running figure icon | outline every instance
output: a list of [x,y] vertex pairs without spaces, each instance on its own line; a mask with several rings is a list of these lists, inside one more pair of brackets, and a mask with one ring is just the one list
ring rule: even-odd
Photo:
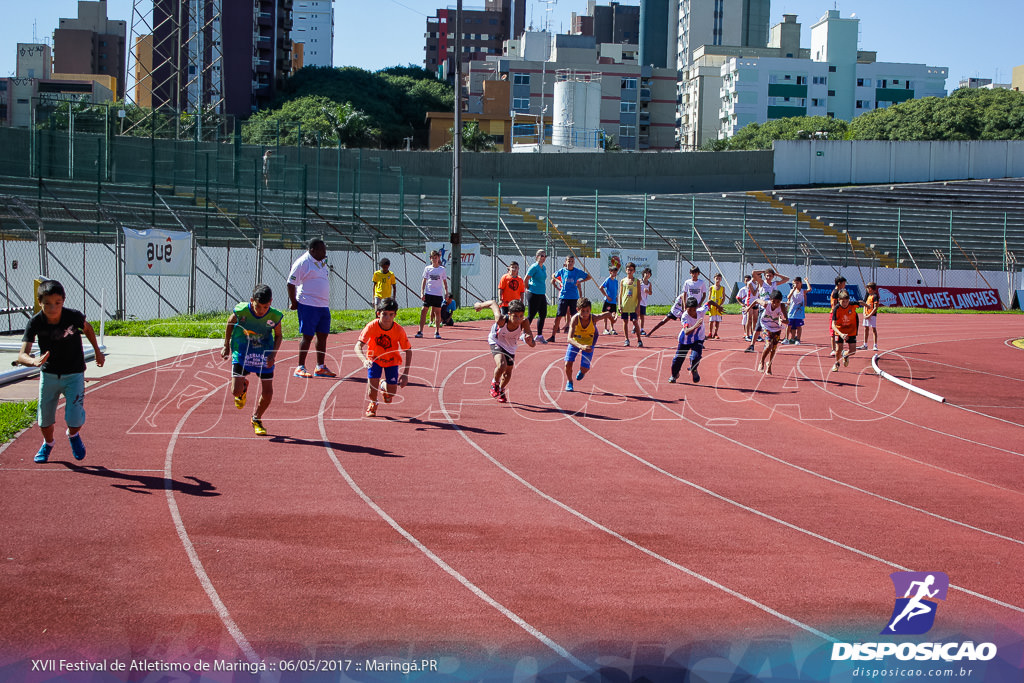
[[939,600],[945,599],[949,584],[948,576],[941,572],[897,572],[891,575],[897,597],[889,624],[882,633],[921,634],[927,632],[933,626]]

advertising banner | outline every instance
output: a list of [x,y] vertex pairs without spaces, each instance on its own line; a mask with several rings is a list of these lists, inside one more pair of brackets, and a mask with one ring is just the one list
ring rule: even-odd
[[924,287],[914,286],[879,286],[880,305],[888,307],[910,307],[936,309],[989,310],[1002,310],[1001,300],[996,289],[978,288]]
[[[461,276],[473,276],[480,274],[480,243],[462,243],[461,248]],[[449,262],[452,248],[450,243],[444,242],[427,242],[425,253],[428,257],[430,252],[436,250],[441,254],[441,263],[449,272],[449,278],[451,274],[451,266]]]
[[191,243],[191,234],[187,232],[168,231],[155,229],[139,230],[123,228],[125,239],[125,273],[130,275],[171,276],[188,277],[190,273]]
[[[806,306],[810,307],[823,307],[827,308],[831,306],[830,296],[835,286],[834,282],[831,284],[812,284],[807,294]],[[859,286],[847,284],[847,290],[852,301],[862,300],[863,297],[860,291]]]
[[610,248],[604,248],[599,251],[603,266],[600,272],[592,272],[591,276],[599,283],[606,277],[608,268],[614,265],[619,267],[619,279],[625,276],[625,265],[630,262],[636,264],[636,277],[640,278],[645,268],[650,268],[652,272],[652,279],[656,281],[658,274],[658,250],[641,250]]

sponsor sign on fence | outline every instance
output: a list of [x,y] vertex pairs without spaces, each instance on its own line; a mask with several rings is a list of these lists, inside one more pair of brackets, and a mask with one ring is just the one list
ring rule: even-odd
[[[480,271],[480,243],[462,243],[461,248],[461,273],[463,277],[477,275]],[[452,248],[449,242],[427,242],[425,252],[429,257],[430,251],[437,250],[441,256],[441,264],[450,272],[451,268],[450,259]]]
[[125,238],[125,273],[130,275],[175,276],[189,277],[190,273],[191,234],[187,232],[178,232],[153,229],[147,230],[135,230],[123,227]]
[[879,286],[880,305],[887,307],[910,307],[934,309],[997,310],[1002,310],[1001,300],[996,289],[902,286]]
[[[606,269],[614,265],[620,269],[620,278],[625,276],[625,265],[630,262],[636,265],[636,277],[641,278],[644,268],[652,268],[652,279],[657,279],[658,273],[658,250],[640,250],[613,248],[600,250],[601,259],[605,262]],[[604,272],[591,274],[599,283],[604,277]]]
[[[806,305],[810,307],[830,307],[831,303],[830,296],[835,286],[834,284],[812,284],[807,295]],[[846,288],[850,295],[851,301],[857,301],[863,299],[858,286],[848,284]]]

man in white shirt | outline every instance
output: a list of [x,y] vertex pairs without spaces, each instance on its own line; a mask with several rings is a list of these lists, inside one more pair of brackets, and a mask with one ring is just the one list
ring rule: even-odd
[[[336,377],[335,373],[328,369],[325,364],[326,347],[331,321],[329,268],[326,261],[327,247],[323,239],[313,238],[308,242],[308,250],[293,263],[288,278],[287,287],[290,308],[298,312],[299,328],[302,338],[299,345],[298,365],[293,375],[301,378],[322,377]],[[316,340],[316,352],[317,366],[312,374],[305,368],[305,359],[314,336]]]

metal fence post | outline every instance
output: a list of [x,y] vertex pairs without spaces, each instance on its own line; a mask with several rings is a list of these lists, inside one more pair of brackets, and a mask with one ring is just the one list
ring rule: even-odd
[[195,314],[196,304],[196,285],[197,253],[197,239],[193,231],[190,243],[191,252],[191,260],[189,280],[189,289],[188,310],[189,314]]

